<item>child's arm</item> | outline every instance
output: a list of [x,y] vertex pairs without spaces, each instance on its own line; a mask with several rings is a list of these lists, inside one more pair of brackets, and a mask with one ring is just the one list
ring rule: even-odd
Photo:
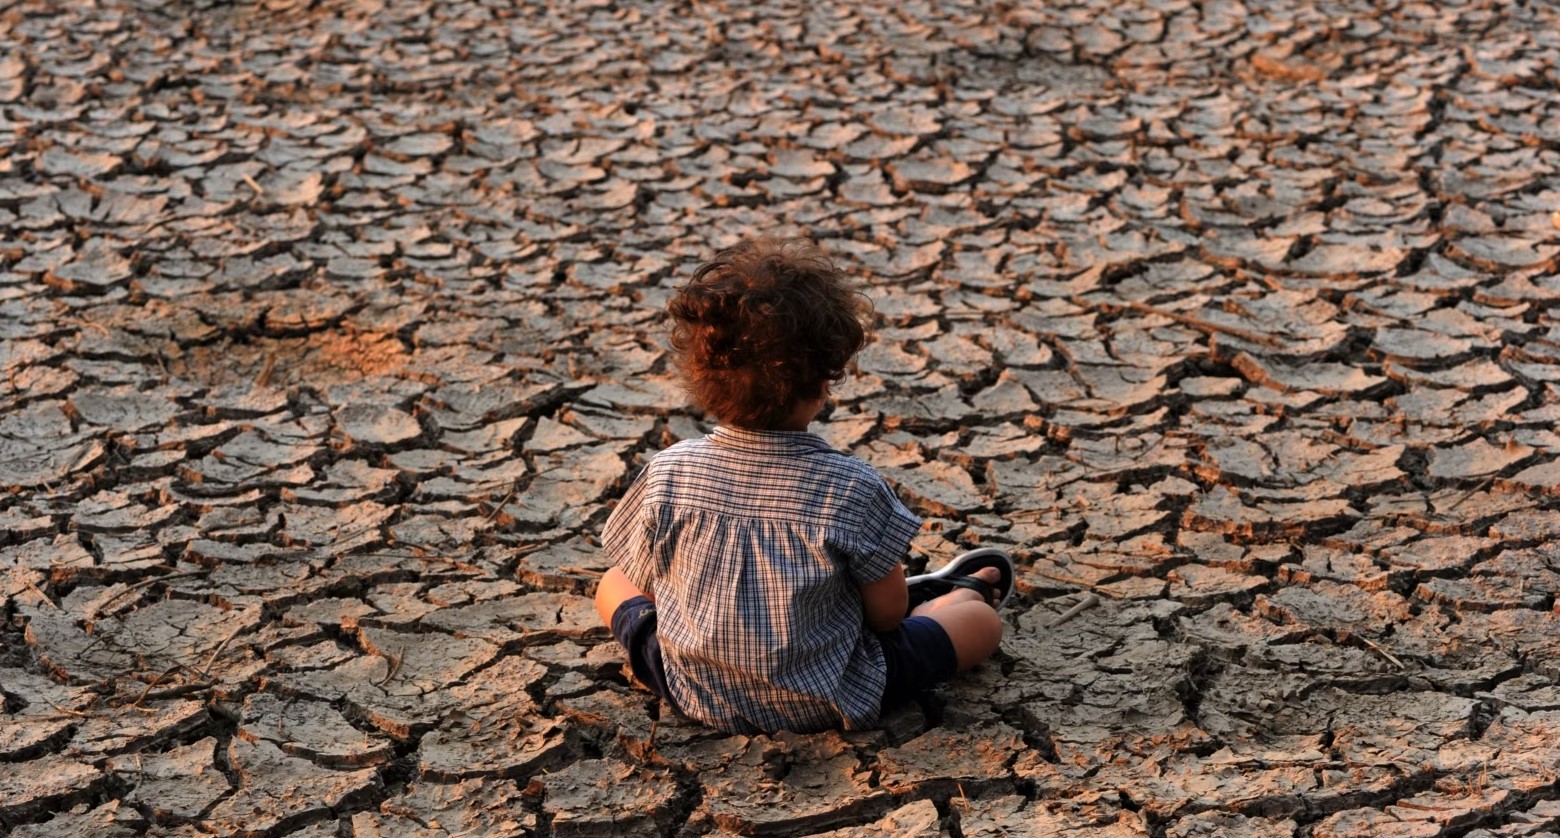
[[876,633],[888,632],[898,627],[908,610],[909,597],[903,564],[896,564],[890,571],[877,581],[861,585],[860,589],[862,594],[867,626]]
[[611,627],[613,616],[621,604],[636,596],[644,596],[653,603],[654,599],[652,592],[642,591],[630,581],[626,575],[617,567],[612,567],[603,576],[599,582],[595,599],[595,605],[604,624]]

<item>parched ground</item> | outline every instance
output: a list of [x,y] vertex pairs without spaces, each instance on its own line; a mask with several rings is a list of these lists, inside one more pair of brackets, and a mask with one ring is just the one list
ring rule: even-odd
[[[19,836],[586,836],[708,833],[1191,838],[1510,837],[1560,834],[1560,434],[1560,8],[1552,2],[740,2],[289,1],[0,0],[0,745],[0,830]],[[659,308],[692,264],[751,231],[810,232],[869,282],[883,325],[822,433],[877,465],[929,523],[911,565],[936,566],[970,545],[1007,545],[1019,557],[1021,593],[1000,658],[869,734],[728,738],[682,722],[630,685],[586,598],[604,565],[593,540],[613,500],[651,452],[702,430],[668,374]]]

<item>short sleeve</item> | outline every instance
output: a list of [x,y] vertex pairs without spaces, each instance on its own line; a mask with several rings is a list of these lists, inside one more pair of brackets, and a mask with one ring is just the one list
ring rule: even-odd
[[877,581],[892,570],[904,557],[912,540],[923,522],[905,507],[882,478],[878,477],[875,486],[867,494],[856,554],[851,557],[850,571],[859,584],[867,584]]
[[602,548],[630,581],[642,591],[651,591],[657,573],[651,549],[655,521],[645,502],[652,467],[647,465],[638,475],[609,517],[602,533]]

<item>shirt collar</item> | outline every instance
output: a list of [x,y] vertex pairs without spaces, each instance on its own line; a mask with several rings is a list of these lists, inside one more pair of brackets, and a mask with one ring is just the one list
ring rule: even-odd
[[724,425],[719,425],[713,429],[708,438],[715,444],[741,450],[759,453],[803,453],[815,450],[833,451],[832,447],[820,437],[812,433],[803,431],[753,430]]

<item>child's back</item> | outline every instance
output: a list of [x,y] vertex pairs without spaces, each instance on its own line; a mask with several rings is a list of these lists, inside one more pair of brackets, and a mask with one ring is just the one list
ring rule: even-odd
[[972,591],[954,592],[920,606],[906,619],[909,599],[901,560],[920,525],[875,470],[806,431],[865,339],[870,306],[847,278],[814,248],[799,242],[762,240],[725,252],[701,268],[668,304],[677,365],[692,399],[721,422],[710,436],[680,443],[654,456],[610,517],[602,545],[617,563],[598,585],[597,607],[627,651],[636,677],[687,715],[719,728],[741,732],[865,727],[875,722],[885,701],[902,700],[989,656],[1001,638],[1001,621]]
[[665,666],[679,675],[671,680],[672,697],[685,713],[722,729],[803,730],[868,727],[876,720],[885,680],[881,649],[864,627],[860,588],[894,569],[921,522],[901,507],[879,475],[860,460],[836,452],[815,435],[802,432],[758,432],[720,426],[708,437],[682,442],[656,455],[616,510],[602,539],[630,580],[653,580]]

